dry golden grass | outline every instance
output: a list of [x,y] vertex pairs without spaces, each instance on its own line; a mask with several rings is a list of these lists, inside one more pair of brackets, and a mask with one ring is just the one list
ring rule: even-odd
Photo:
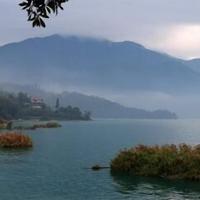
[[24,135],[14,132],[8,132],[0,134],[0,147],[3,148],[28,148],[33,146],[31,138],[28,136]]

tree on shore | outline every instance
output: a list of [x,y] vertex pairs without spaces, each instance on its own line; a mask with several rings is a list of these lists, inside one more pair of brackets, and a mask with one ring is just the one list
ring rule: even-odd
[[25,0],[19,4],[22,8],[22,9],[26,11],[28,15],[28,21],[31,21],[34,28],[35,27],[43,27],[47,26],[45,24],[44,18],[45,19],[49,18],[49,14],[54,13],[57,15],[59,10],[59,9],[63,10],[63,3],[70,1],[68,0]]
[[6,120],[6,121],[19,119],[34,119],[32,118],[51,120],[51,119],[66,120],[90,120],[91,114],[90,116],[90,112],[83,112],[77,107],[68,106],[66,107],[60,107],[59,97],[58,99],[57,97],[56,104],[56,111],[55,113],[55,109],[51,108],[51,107],[44,103],[38,107],[34,107],[34,105],[31,101],[31,97],[24,93],[20,93],[16,94],[4,93],[6,94],[0,94],[0,124]]
[[55,107],[57,111],[60,107],[60,101],[58,97],[56,100],[56,104]]

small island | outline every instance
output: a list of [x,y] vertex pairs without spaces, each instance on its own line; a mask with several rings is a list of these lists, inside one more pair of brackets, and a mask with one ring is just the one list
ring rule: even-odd
[[53,128],[59,128],[63,126],[57,122],[48,122],[46,123],[36,123],[30,126],[23,126],[25,125],[21,126],[23,125],[19,126],[16,126],[12,127],[12,129],[17,130],[34,130],[44,128],[52,129]]
[[111,174],[123,174],[144,176],[161,177],[171,179],[183,179],[196,180],[200,181],[200,145],[194,146],[194,147],[184,144],[179,145],[150,146],[140,145],[133,148],[124,150],[119,153],[111,162]]

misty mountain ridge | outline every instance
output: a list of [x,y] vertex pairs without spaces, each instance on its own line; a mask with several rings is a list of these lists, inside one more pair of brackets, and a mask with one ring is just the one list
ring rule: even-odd
[[16,83],[25,84],[29,83],[32,84],[37,83],[40,85],[47,86],[50,84],[57,84],[64,87],[86,88],[96,90],[116,90],[120,91],[127,90],[146,90],[170,92],[172,93],[190,91],[195,91],[199,88],[200,82],[200,74],[192,69],[185,63],[181,60],[158,52],[147,49],[143,46],[136,43],[127,41],[121,42],[113,42],[106,40],[71,36],[67,37],[63,37],[58,35],[41,38],[31,38],[17,43],[13,43],[0,47],[0,62],[1,72],[0,76],[1,80],[5,82],[11,80]]
[[57,98],[59,98],[61,106],[65,107],[70,105],[74,107],[78,107],[84,111],[89,111],[92,113],[92,117],[97,118],[118,118],[151,119],[176,119],[177,115],[174,113],[166,110],[162,110],[148,111],[143,109],[131,108],[123,106],[118,103],[99,97],[95,96],[82,94],[75,92],[67,92],[67,91],[60,93],[47,92],[35,86],[19,85],[4,83],[0,83],[0,91],[6,91],[14,93],[23,92],[28,94],[32,96],[38,96],[43,98],[47,104],[51,106],[51,107],[55,107]]
[[0,47],[0,78],[1,82],[14,83],[24,85],[32,85],[36,84],[48,91],[58,92],[67,91],[76,91],[80,93],[101,96],[129,107],[145,108],[145,110],[156,110],[160,108],[175,111],[179,116],[194,117],[200,117],[200,97],[199,93],[200,89],[200,73],[197,69],[192,66],[189,61],[184,60],[148,49],[141,45],[130,41],[118,42],[114,42],[103,39],[96,39],[87,37],[65,36],[53,35],[42,38],[33,38]]

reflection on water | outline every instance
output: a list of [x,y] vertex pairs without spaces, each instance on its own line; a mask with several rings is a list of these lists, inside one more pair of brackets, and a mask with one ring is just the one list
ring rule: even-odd
[[14,165],[18,163],[20,163],[20,164],[26,161],[23,161],[23,160],[25,157],[30,155],[32,151],[32,148],[16,149],[8,149],[4,148],[6,149],[1,149],[0,152],[0,165],[12,164]]
[[183,181],[181,180],[178,181],[162,179],[163,178],[157,178],[141,177],[135,176],[121,175],[111,174],[113,179],[114,185],[116,191],[124,196],[129,199],[130,198],[134,196],[134,199],[158,199],[169,200],[177,199],[175,200],[184,199],[190,199],[188,200],[200,199],[200,182]]

